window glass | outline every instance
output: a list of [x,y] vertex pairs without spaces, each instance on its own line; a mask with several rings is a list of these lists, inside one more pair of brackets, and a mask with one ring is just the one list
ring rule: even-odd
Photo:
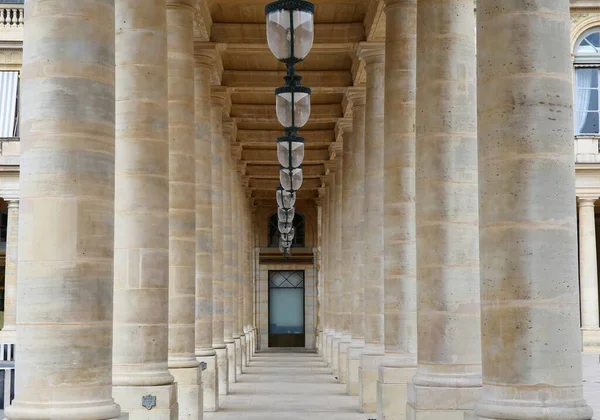
[[584,67],[575,69],[574,127],[575,135],[584,134],[599,134],[600,90],[599,86],[600,78],[600,68],[590,67]]

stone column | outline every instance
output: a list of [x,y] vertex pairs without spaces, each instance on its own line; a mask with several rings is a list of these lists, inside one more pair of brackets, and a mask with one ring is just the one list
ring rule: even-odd
[[210,81],[216,54],[214,49],[198,48],[195,55],[195,68],[194,75],[196,139],[195,148],[196,164],[196,293],[195,352],[197,360],[205,366],[202,376],[203,400],[204,411],[217,411],[219,406],[219,399],[216,366],[216,351],[212,348],[213,340],[213,249],[212,188],[211,121],[211,94]]
[[352,104],[353,123],[350,154],[351,163],[351,169],[348,173],[351,178],[351,184],[350,199],[352,204],[349,208],[349,224],[344,228],[348,233],[351,250],[350,262],[353,268],[348,279],[353,296],[352,307],[352,323],[351,327],[352,339],[348,349],[348,354],[346,370],[347,394],[358,397],[359,391],[359,370],[360,354],[365,344],[364,337],[365,320],[364,315],[364,219],[365,145],[365,88],[352,87],[348,89],[347,96]]
[[231,140],[234,129],[234,121],[228,118],[223,121],[223,210],[222,219],[223,217],[223,264],[224,272],[223,276],[224,284],[224,340],[227,348],[228,358],[228,373],[229,383],[236,383],[236,376],[235,359],[236,357],[235,344],[233,333],[235,320],[234,319],[233,295],[234,291],[233,254],[232,229],[233,213],[232,167],[231,150]]
[[[114,185],[114,109],[115,103],[114,68],[114,3],[91,0],[28,1],[25,6],[28,21],[24,31],[22,79],[20,206],[18,255],[19,291],[17,299],[17,320],[16,398],[4,413],[9,420],[53,418],[101,420],[120,418],[120,408],[113,402],[111,380]],[[77,65],[72,61],[77,55]]]
[[1,336],[5,343],[14,343],[16,338],[16,301],[18,250],[18,232],[19,210],[19,199],[13,199],[5,198],[8,207],[7,222],[7,234],[5,268],[4,318],[4,324],[2,329]]
[[317,341],[318,353],[322,358],[324,354],[324,332],[323,291],[323,247],[323,198],[321,198],[321,190],[319,190],[319,198],[315,199],[315,203],[317,211],[317,251],[315,260],[317,281],[317,323],[318,337]]
[[336,362],[334,359],[333,344],[336,333],[336,303],[337,305],[336,294],[335,270],[336,252],[334,237],[335,213],[335,183],[336,181],[335,172],[331,172],[328,177],[327,206],[327,247],[326,268],[327,298],[328,324],[329,330],[326,336],[326,355],[328,364],[333,370]]
[[340,220],[339,233],[340,239],[339,264],[341,294],[340,321],[342,336],[338,349],[338,378],[340,383],[347,384],[348,349],[352,338],[352,303],[353,299],[352,284],[350,280],[352,270],[356,268],[350,262],[352,258],[350,232],[345,228],[352,223],[350,219],[351,213],[349,207],[353,205],[351,198],[351,177],[352,165],[350,151],[352,139],[352,119],[339,119],[338,125],[343,137],[343,145],[341,165],[342,177],[341,187],[338,193],[340,203],[338,209]]
[[332,184],[333,188],[333,204],[332,208],[335,209],[332,213],[332,251],[334,251],[332,270],[334,293],[334,306],[335,310],[334,319],[334,335],[332,341],[332,356],[333,361],[332,366],[333,374],[339,379],[339,362],[340,350],[339,346],[343,338],[343,310],[344,302],[342,280],[342,266],[341,268],[343,244],[342,243],[342,198],[343,186],[342,161],[343,159],[342,150],[339,150],[339,155],[336,160],[335,184]]
[[194,59],[193,24],[194,20],[194,0],[167,0],[167,21],[169,149],[169,333],[168,341],[169,349],[168,367],[177,384],[177,395],[180,418],[199,419],[203,414],[201,380],[201,370],[195,356],[195,209],[195,140]]
[[416,0],[386,0],[385,6],[386,24],[385,96],[384,185],[385,189],[384,208],[384,251],[385,269],[384,292],[385,359],[381,362],[377,384],[378,400],[378,419],[406,419],[407,385],[416,372],[417,334],[417,292],[415,180],[415,146],[416,46]]
[[368,413],[375,412],[377,407],[376,388],[379,362],[384,353],[384,318],[383,314],[384,300],[384,213],[383,209],[384,201],[384,73],[385,52],[383,43],[361,43],[358,52],[360,59],[365,61],[367,77],[365,119],[365,211],[364,238],[365,242],[364,301],[365,323],[365,347],[361,353],[359,365],[359,406],[362,411]]
[[[116,5],[116,88],[115,251],[113,366],[113,395],[117,403],[134,419],[148,410],[140,403],[145,395],[156,395],[156,407],[161,419],[169,419],[177,413],[177,397],[172,375],[167,368],[168,350],[169,264],[169,154],[168,131],[166,8],[165,0],[152,0],[140,9],[138,0],[117,0]],[[139,48],[141,44],[152,45],[152,48]]]
[[[235,345],[235,353],[234,368],[236,376],[241,374],[241,331],[239,327],[239,299],[240,295],[239,288],[240,283],[239,266],[239,239],[241,233],[239,223],[239,182],[236,164],[234,159],[231,175],[232,180],[231,184],[232,188],[232,223],[231,227],[232,243],[232,299],[233,337]],[[232,137],[232,144],[235,143],[235,133]]]
[[240,350],[238,355],[239,361],[238,375],[243,373],[246,366],[246,352],[247,340],[245,320],[246,282],[246,261],[244,252],[246,231],[245,218],[244,201],[245,197],[242,184],[242,180],[239,171],[236,175],[237,179],[237,200],[238,222],[237,226],[235,227],[236,231],[237,257],[236,256],[238,280],[237,303],[237,329],[240,335]]
[[483,394],[475,409],[478,419],[557,419],[586,420],[592,418],[592,409],[584,403],[582,390],[581,342],[579,326],[579,300],[577,280],[577,250],[572,108],[573,103],[570,50],[570,13],[568,0],[547,0],[542,3],[481,0],[477,7],[479,144],[480,209],[483,382]]
[[462,419],[465,413],[470,413],[481,391],[481,363],[480,346],[480,328],[478,198],[476,101],[475,70],[475,38],[473,4],[472,0],[419,0],[417,15],[417,80],[416,201],[418,208],[416,220],[418,281],[418,372],[409,386],[408,419]]
[[580,287],[581,311],[581,318],[583,345],[584,350],[595,351],[600,350],[599,312],[598,293],[598,279],[597,260],[596,237],[594,204],[599,197],[578,197],[579,221],[579,265]]
[[211,114],[212,128],[211,132],[212,140],[211,148],[212,158],[212,219],[213,227],[212,232],[213,246],[213,346],[217,355],[218,394],[223,395],[228,394],[228,364],[227,349],[224,339],[224,306],[223,247],[223,215],[224,211],[223,200],[224,196],[223,191],[223,117],[224,108],[229,96],[225,87],[216,86],[211,89]]

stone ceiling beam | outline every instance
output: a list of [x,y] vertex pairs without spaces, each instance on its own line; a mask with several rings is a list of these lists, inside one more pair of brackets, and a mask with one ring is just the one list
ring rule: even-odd
[[[224,70],[222,80],[222,85],[230,87],[258,87],[262,88],[266,87],[274,89],[283,85],[283,78],[286,74],[286,71],[254,71],[232,70]],[[305,71],[301,74],[303,78],[302,84],[311,88],[324,87],[347,87],[353,85],[352,76],[350,71]]]
[[[261,44],[266,45],[267,41],[266,36],[266,24],[240,23],[214,23],[212,27],[211,40],[214,42],[232,44],[236,43],[241,44]],[[363,23],[328,23],[326,24],[315,24],[315,46],[318,50],[320,44],[326,44],[330,43],[339,44],[343,44],[355,42],[360,42],[365,40],[365,29]]]
[[[278,163],[273,165],[262,165],[246,164],[246,175],[253,179],[279,179],[279,166]],[[314,178],[319,178],[325,174],[325,170],[323,165],[308,165],[303,167],[303,175],[305,179]]]
[[[264,164],[268,165],[277,162],[276,148],[270,149],[243,149],[242,154],[242,159],[249,164]],[[309,149],[305,151],[304,165],[324,163],[329,160],[330,153],[328,149],[317,149],[313,150]]]
[[[280,184],[279,179],[260,179],[250,178],[249,187],[252,189],[258,190],[258,189],[275,191],[275,190]],[[312,189],[317,190],[321,185],[321,179],[304,179],[300,190],[308,190]]]
[[[274,147],[277,138],[283,136],[283,129],[279,130],[238,130],[237,141],[244,146]],[[311,130],[309,131],[301,131],[300,136],[304,138],[306,146],[321,146],[328,147],[329,143],[335,140],[334,133],[332,130]]]
[[[232,104],[230,112],[230,116],[240,122],[248,121],[257,122],[276,122],[277,118],[274,105],[264,105]],[[312,105],[310,119],[312,123],[330,122],[335,122],[344,115],[340,104],[328,104],[326,105]]]

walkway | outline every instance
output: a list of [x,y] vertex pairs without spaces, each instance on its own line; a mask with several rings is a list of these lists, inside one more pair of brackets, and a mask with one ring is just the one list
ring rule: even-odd
[[301,420],[365,420],[377,416],[360,413],[357,408],[359,398],[347,396],[344,385],[337,383],[330,370],[318,355],[311,353],[256,353],[245,373],[238,378],[238,382],[230,385],[230,394],[222,398],[221,411],[214,413],[204,413],[204,420]]

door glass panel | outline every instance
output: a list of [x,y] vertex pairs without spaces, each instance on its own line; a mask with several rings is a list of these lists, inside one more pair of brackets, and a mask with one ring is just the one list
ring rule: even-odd
[[270,334],[304,334],[303,319],[303,298],[304,290],[301,288],[297,289],[293,288],[272,288],[270,291],[270,297],[269,302],[270,308]]

